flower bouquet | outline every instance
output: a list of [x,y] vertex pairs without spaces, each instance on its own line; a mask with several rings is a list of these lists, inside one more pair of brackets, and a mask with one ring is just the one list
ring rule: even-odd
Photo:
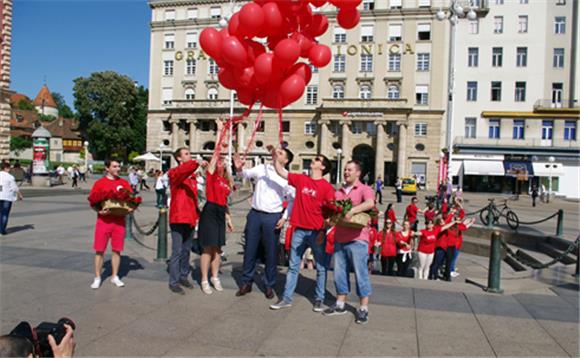
[[343,200],[336,200],[323,206],[323,216],[328,219],[334,224],[338,226],[359,229],[365,228],[369,223],[372,217],[378,215],[378,211],[375,209],[366,212],[354,214],[349,221],[345,219],[346,214],[352,209],[353,205],[351,199],[345,199]]
[[89,201],[91,206],[99,208],[101,210],[107,209],[112,216],[125,216],[138,207],[142,203],[142,198],[137,196],[129,190],[125,188],[119,190],[101,191],[96,193],[92,193],[89,197]]

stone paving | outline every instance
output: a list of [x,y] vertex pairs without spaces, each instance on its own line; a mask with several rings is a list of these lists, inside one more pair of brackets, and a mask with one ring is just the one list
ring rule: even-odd
[[[234,297],[240,275],[239,237],[247,204],[242,203],[232,209],[238,218],[236,232],[227,239],[228,262],[221,269],[225,292],[203,295],[198,285],[185,296],[176,296],[167,289],[166,264],[153,261],[155,253],[133,242],[127,242],[120,273],[127,286],[118,289],[106,280],[100,290],[90,290],[89,285],[92,281],[92,235],[96,215],[88,207],[85,193],[60,195],[31,197],[14,205],[9,225],[9,235],[0,238],[0,329],[5,333],[22,320],[38,323],[68,317],[76,322],[77,356],[444,356],[578,356],[578,281],[571,276],[573,268],[562,266],[534,273],[534,277],[521,278],[506,265],[502,266],[504,295],[487,294],[477,286],[464,283],[465,278],[485,279],[487,262],[485,258],[462,254],[459,263],[462,278],[449,283],[372,275],[373,295],[371,299],[369,324],[362,326],[353,323],[357,297],[350,297],[350,315],[326,317],[311,311],[315,272],[305,271],[299,282],[293,308],[281,312],[267,309],[270,303],[255,285],[251,294],[241,298]],[[146,227],[155,219],[152,193],[144,193],[145,203],[137,216]],[[334,285],[330,274],[327,290],[328,305],[333,301]],[[281,294],[286,270],[280,267],[277,293]],[[140,238],[148,245],[155,246],[155,237]],[[107,254],[104,277],[111,275]],[[578,211],[568,228],[578,224]],[[197,281],[200,272],[194,270],[193,277]],[[191,264],[197,267],[197,256]]]

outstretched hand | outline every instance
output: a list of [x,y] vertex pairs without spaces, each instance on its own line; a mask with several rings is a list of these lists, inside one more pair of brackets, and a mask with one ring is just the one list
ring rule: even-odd
[[240,157],[239,153],[235,153],[233,157],[234,166],[237,172],[238,170],[238,172],[242,171],[245,161]]

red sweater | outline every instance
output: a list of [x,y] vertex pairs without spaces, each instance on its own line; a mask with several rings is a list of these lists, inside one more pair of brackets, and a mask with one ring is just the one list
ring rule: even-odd
[[192,160],[168,170],[169,183],[171,194],[169,220],[170,224],[188,224],[193,227],[196,225],[199,217],[197,181],[194,173],[198,167],[198,162]]
[[[132,192],[130,185],[126,180],[119,177],[111,179],[105,176],[100,179],[96,181],[92,188],[88,198],[90,206],[100,210],[100,202],[98,202],[98,193],[104,192],[117,191],[121,189],[126,189]],[[122,216],[106,215],[100,215],[99,213],[98,218],[107,222],[116,222],[120,224],[124,224],[126,219]]]
[[382,236],[381,243],[381,256],[386,257],[391,257],[396,256],[397,250],[397,233],[392,230],[388,232],[383,230],[380,235]]

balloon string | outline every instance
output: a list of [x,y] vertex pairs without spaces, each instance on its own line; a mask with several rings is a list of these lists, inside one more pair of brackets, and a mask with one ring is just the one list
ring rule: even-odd
[[215,146],[214,151],[214,156],[218,154],[222,155],[221,154],[221,148],[228,131],[231,129],[232,119],[228,119],[225,123],[219,135],[218,140],[218,141]]
[[263,104],[261,104],[259,110],[259,112],[256,119],[254,124],[254,128],[252,132],[252,134],[247,143],[246,148],[244,152],[242,157],[242,161],[246,160],[247,155],[251,149],[254,142],[255,137],[257,133],[257,131],[260,126],[262,119],[263,113]]
[[283,147],[283,126],[282,115],[282,111],[279,107],[278,111],[279,125],[279,142],[281,147]]

